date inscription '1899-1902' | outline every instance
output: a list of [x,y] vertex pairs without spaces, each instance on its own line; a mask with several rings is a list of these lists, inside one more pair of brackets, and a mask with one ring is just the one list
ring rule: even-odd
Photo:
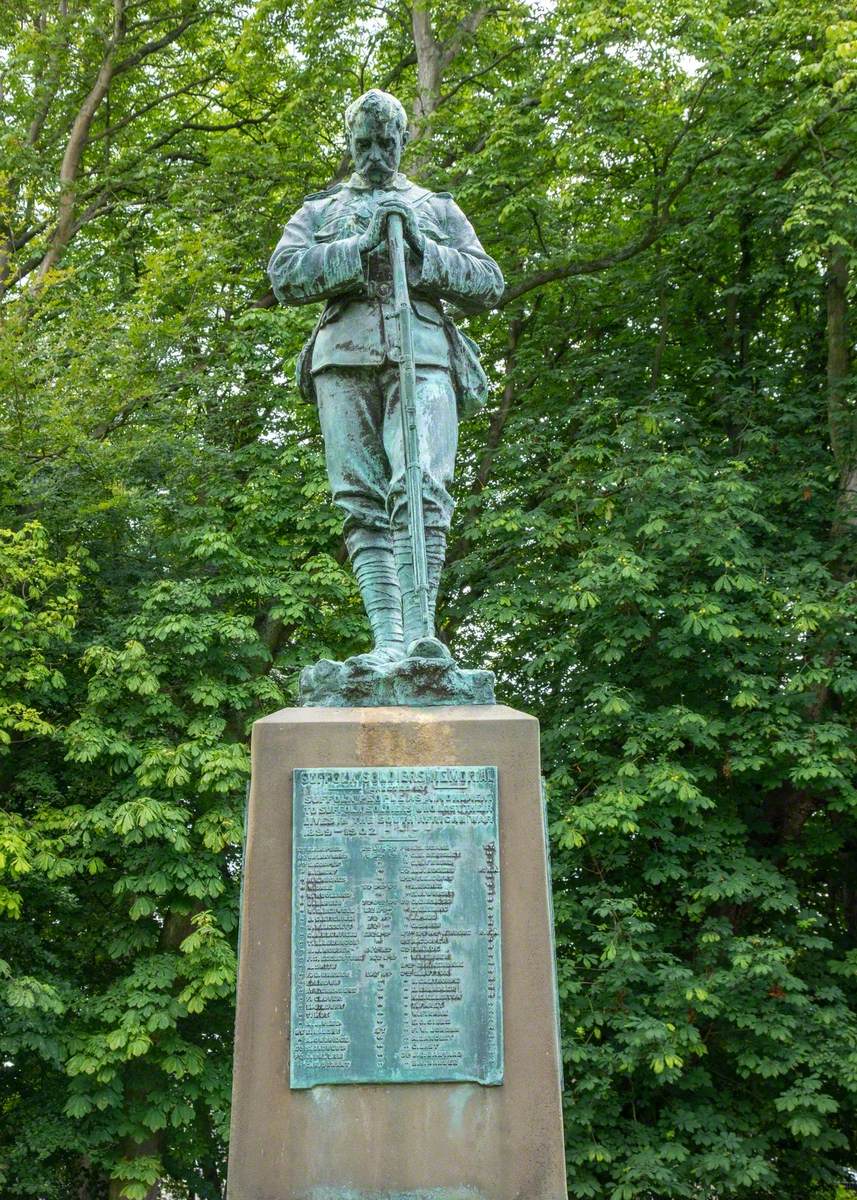
[[291,1087],[304,1088],[319,1084],[373,1082],[460,1081],[500,1084],[503,1072],[497,769],[489,766],[299,769],[294,772],[291,1039]]

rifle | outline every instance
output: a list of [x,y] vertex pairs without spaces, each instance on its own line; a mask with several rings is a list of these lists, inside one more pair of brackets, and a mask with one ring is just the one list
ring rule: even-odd
[[434,631],[429,606],[428,576],[422,496],[422,474],[416,404],[416,377],[411,319],[412,315],[406,274],[403,224],[400,214],[391,213],[387,220],[389,251],[392,270],[393,293],[399,328],[400,358],[399,368],[400,398],[404,448],[408,527],[415,590],[418,602],[421,627],[419,637],[434,637]]

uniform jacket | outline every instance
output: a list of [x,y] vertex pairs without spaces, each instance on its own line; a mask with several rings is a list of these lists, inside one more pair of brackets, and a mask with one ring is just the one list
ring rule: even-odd
[[[298,361],[298,383],[305,398],[314,399],[313,374],[334,366],[374,366],[401,360],[387,247],[378,247],[363,259],[357,245],[360,234],[368,227],[375,208],[386,192],[373,188],[355,173],[349,181],[308,197],[288,223],[269,263],[268,271],[277,299],[286,304],[328,301],[316,326]],[[426,242],[421,262],[408,255],[409,290],[413,312],[414,359],[417,365],[449,367],[461,410],[465,415],[484,402],[487,386],[474,343],[463,335],[444,314],[443,301],[448,301],[467,312],[490,308],[501,299],[504,283],[499,267],[484,251],[471,225],[448,193],[434,193],[396,174],[391,188],[414,209]]]

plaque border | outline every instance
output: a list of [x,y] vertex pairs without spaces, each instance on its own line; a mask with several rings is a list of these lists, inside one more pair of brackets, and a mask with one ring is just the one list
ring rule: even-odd
[[[500,820],[500,789],[499,768],[496,764],[444,763],[397,764],[375,764],[371,766],[328,764],[321,766],[294,766],[292,774],[291,821],[290,956],[288,1056],[289,1089],[295,1091],[307,1091],[315,1087],[427,1085],[435,1084],[454,1085],[469,1084],[488,1087],[502,1086],[505,1074],[505,1013],[503,983],[502,892],[502,854]],[[497,956],[498,1029],[497,1034],[497,1069],[483,1079],[467,1076],[427,1079],[392,1079],[362,1078],[320,1081],[313,1083],[295,1083],[294,1031],[295,1027],[297,990],[295,986],[297,891],[297,858],[296,811],[300,773],[307,771],[383,771],[408,769],[451,770],[488,770],[493,772],[493,804],[497,851],[496,888],[497,938],[500,947]]]

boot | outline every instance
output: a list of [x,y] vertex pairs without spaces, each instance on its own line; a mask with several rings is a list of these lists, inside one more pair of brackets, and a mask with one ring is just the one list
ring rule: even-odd
[[432,528],[425,531],[428,586],[429,629],[427,637],[423,632],[418,599],[415,585],[409,533],[406,529],[393,529],[393,547],[403,605],[403,633],[407,656],[452,661],[452,657],[448,649],[434,634],[435,609],[441,572],[445,560],[446,544],[446,531]]
[[401,593],[392,551],[388,546],[371,545],[358,547],[351,556],[351,563],[372,631],[374,647],[371,653],[360,657],[379,665],[397,661],[404,657]]

